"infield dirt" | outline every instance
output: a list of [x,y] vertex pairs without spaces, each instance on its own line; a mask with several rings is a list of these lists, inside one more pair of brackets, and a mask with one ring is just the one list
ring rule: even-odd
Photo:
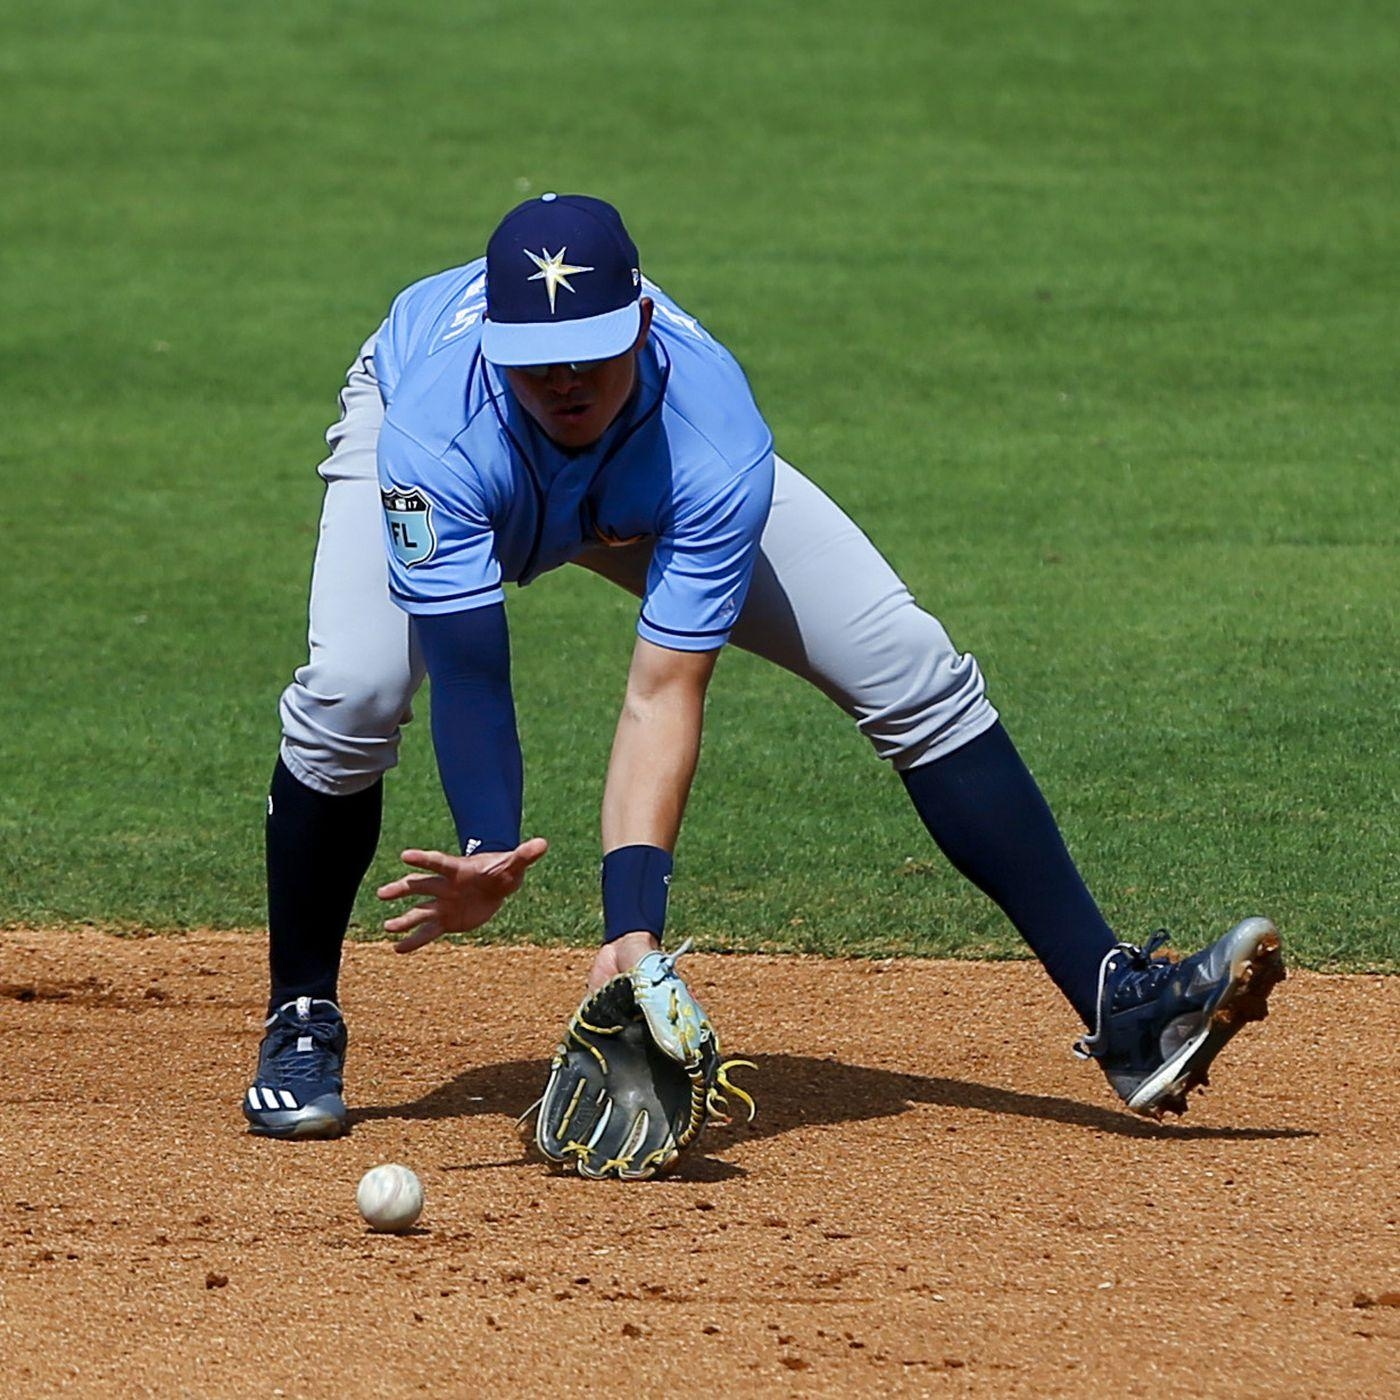
[[[133,939],[83,931],[0,932],[0,1392],[297,1396],[701,1393],[1374,1396],[1400,1393],[1400,1137],[1395,1110],[1400,979],[1290,974],[1267,1021],[1240,1034],[1185,1118],[1159,1127],[1118,1111],[1099,1072],[1068,1055],[1076,1025],[1033,965],[692,955],[684,967],[734,1053],[757,1060],[744,1079],[760,1103],[755,1124],[709,1131],[674,1179],[628,1186],[549,1174],[524,1146],[514,1120],[540,1093],[553,1040],[581,990],[585,952],[436,946],[402,958],[380,943],[350,947],[342,990],[351,1029],[352,1134],[336,1143],[278,1144],[246,1135],[238,1108],[260,1035],[263,940],[223,932]],[[354,1210],[355,1183],[370,1165],[406,1162],[428,1192],[421,1228],[406,1237],[369,1235]]]

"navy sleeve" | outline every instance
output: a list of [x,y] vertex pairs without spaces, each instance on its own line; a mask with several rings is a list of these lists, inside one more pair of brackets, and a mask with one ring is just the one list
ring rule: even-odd
[[413,616],[412,624],[431,680],[431,729],[441,781],[464,853],[512,850],[519,844],[523,785],[523,767],[511,691],[508,629],[504,604],[499,603],[465,612]]

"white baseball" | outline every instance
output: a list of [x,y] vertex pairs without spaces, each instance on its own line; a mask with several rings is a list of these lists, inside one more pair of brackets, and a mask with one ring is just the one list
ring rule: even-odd
[[419,1219],[424,1203],[423,1188],[416,1174],[405,1165],[385,1164],[369,1169],[360,1180],[356,1194],[356,1203],[360,1213],[372,1230],[379,1232],[400,1232],[408,1229]]

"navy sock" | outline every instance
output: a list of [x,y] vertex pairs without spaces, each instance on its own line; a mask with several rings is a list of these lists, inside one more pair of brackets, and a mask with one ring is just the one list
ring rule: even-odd
[[337,985],[343,942],[355,897],[377,847],[382,809],[382,780],[360,792],[346,796],[322,794],[297,781],[279,756],[271,782],[266,833],[270,982],[269,1014],[299,995],[337,1000]]
[[1088,1027],[1095,1025],[1098,971],[1103,957],[1117,941],[1076,868],[1046,801],[1001,723],[947,756],[900,774],[926,829],[953,865],[1003,910]]

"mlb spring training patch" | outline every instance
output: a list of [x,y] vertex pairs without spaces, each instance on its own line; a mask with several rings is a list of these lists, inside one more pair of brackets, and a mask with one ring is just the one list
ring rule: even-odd
[[433,558],[438,542],[433,517],[433,504],[420,489],[399,487],[391,484],[380,491],[384,510],[390,546],[397,561],[407,569]]

